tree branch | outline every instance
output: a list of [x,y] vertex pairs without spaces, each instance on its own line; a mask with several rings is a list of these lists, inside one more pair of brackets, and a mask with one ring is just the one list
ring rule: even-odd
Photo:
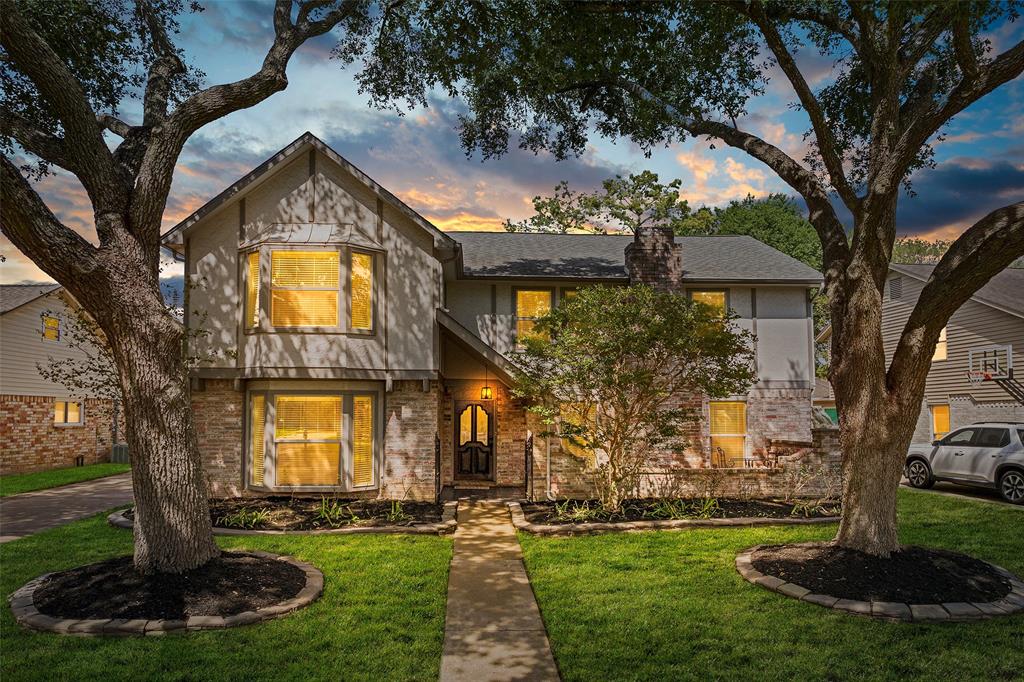
[[[64,284],[73,282],[81,284],[78,288],[90,288],[91,274],[98,268],[97,249],[82,237],[62,224],[50,210],[8,157],[4,154],[0,163],[0,189],[4,198],[0,205],[0,228],[15,246],[52,277]],[[71,291],[78,299],[80,291]]]
[[976,78],[978,74],[978,65],[971,39],[969,21],[969,5],[959,7],[953,25],[953,44],[957,61],[965,78]]
[[846,179],[842,159],[836,147],[836,141],[828,122],[818,102],[799,69],[776,27],[769,18],[761,4],[749,5],[742,3],[729,3],[736,11],[746,15],[758,26],[769,48],[775,56],[778,63],[791,83],[802,105],[810,118],[821,155],[832,185],[849,210],[855,215],[859,212],[860,201]]
[[900,385],[930,360],[940,333],[952,314],[992,278],[1024,254],[1024,202],[1019,202],[991,212],[963,233],[951,246],[935,268],[923,289],[905,326],[888,371],[887,381],[890,388]]
[[150,67],[143,102],[143,127],[153,127],[164,121],[167,115],[168,102],[174,79],[186,71],[185,66],[177,53],[155,11],[148,0],[137,0],[136,11],[146,25],[157,58],[153,62]]
[[14,139],[23,149],[45,160],[72,172],[67,158],[63,139],[56,136],[40,131],[29,121],[6,107],[0,107],[0,135]]
[[111,153],[105,144],[94,113],[80,84],[45,40],[40,37],[20,12],[14,0],[0,0],[0,42],[17,69],[29,77],[53,108],[65,132],[65,149],[67,163],[90,171],[79,176],[97,210],[112,209],[112,203],[122,199],[120,192],[109,192],[111,188],[120,186],[119,175]]
[[134,128],[120,119],[110,114],[105,113],[97,115],[96,120],[101,129],[108,130],[122,138],[127,138],[132,132]]

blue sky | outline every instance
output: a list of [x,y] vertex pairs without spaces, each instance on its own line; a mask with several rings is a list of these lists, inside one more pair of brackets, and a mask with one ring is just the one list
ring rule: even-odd
[[[590,189],[612,175],[650,169],[666,180],[681,178],[683,195],[693,207],[722,205],[745,196],[790,191],[768,168],[738,150],[694,140],[654,151],[649,158],[631,144],[595,138],[582,158],[561,161],[515,149],[501,159],[483,162],[462,152],[455,126],[460,102],[435,98],[429,107],[402,115],[370,109],[353,84],[354,66],[347,69],[328,58],[333,41],[329,35],[303,46],[289,65],[289,88],[251,109],[238,112],[205,127],[189,141],[179,161],[163,224],[171,227],[245,173],[308,129],[443,229],[500,229],[505,218],[520,219],[532,214],[530,199],[566,179],[574,189]],[[937,168],[921,171],[914,179],[915,196],[901,198],[898,222],[900,234],[951,238],[991,210],[1024,197],[1024,79],[1017,79],[960,115],[947,130],[948,138],[936,147]],[[206,12],[184,18],[180,41],[191,61],[207,73],[207,85],[237,79],[257,70],[272,36],[268,2],[206,2]],[[788,106],[794,95],[780,73],[770,83],[767,94],[750,102],[750,114],[738,123],[801,159],[806,117]],[[94,239],[90,205],[76,179],[60,173],[37,185],[51,209],[72,228]],[[9,260],[0,266],[0,281],[5,283],[49,279],[1,237],[0,250]],[[798,58],[813,87],[828,81],[833,64],[804,50]],[[990,37],[997,52],[1024,38],[1024,20],[997,28]],[[128,122],[138,122],[138,104],[129,100],[121,112]]]

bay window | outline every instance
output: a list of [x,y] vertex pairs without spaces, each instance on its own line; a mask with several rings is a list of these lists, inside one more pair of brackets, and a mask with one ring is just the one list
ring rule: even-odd
[[351,312],[350,329],[360,331],[371,331],[373,327],[373,255],[366,253],[353,251],[351,255],[350,278]]
[[271,324],[275,327],[336,327],[338,323],[339,281],[339,253],[332,250],[312,251],[276,250],[271,252]]
[[306,393],[269,391],[250,394],[250,419],[248,481],[251,486],[264,488],[348,490],[376,485],[377,418],[378,393],[346,391]]
[[259,325],[260,263],[260,254],[258,250],[247,255],[246,278],[245,321],[246,328],[253,328]]

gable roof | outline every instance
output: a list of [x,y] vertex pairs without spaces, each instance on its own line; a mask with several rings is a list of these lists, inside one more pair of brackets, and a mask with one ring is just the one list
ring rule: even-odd
[[8,285],[0,285],[0,314],[4,314],[62,288],[59,284],[10,284]]
[[[578,279],[606,281],[628,281],[624,249],[633,239],[631,235],[547,234],[494,232],[448,232],[449,236],[460,243],[462,255],[460,276],[470,278]],[[821,274],[809,266],[749,236],[741,235],[675,237],[682,250],[684,281],[787,283],[821,285]]]
[[[972,295],[971,299],[1017,316],[1024,317],[1024,269],[1016,268],[1005,268],[994,276],[980,289]],[[931,276],[936,265],[905,264],[890,264],[890,270],[926,282]]]
[[450,237],[375,181],[329,146],[310,132],[306,132],[231,185],[165,233],[162,237],[162,242],[167,246],[183,244],[182,233],[196,223],[230,200],[237,197],[274,169],[289,161],[299,154],[311,148],[315,149],[336,163],[365,186],[374,194],[410,219],[416,224],[433,235],[436,241],[443,245],[455,246]]

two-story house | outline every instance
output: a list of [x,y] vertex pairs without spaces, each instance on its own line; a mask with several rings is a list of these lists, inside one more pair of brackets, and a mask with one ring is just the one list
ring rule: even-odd
[[77,302],[58,284],[18,284],[0,286],[0,471],[4,474],[23,473],[109,461],[113,441],[117,438],[113,402],[90,395],[85,397],[40,373],[40,369],[65,361],[85,362],[89,358],[80,344],[71,342],[71,330],[77,323],[79,312]]
[[717,402],[693,395],[705,415],[685,453],[658,453],[652,468],[723,468],[740,473],[776,472],[770,442],[810,443],[814,359],[809,289],[820,284],[819,273],[752,238],[741,236],[675,238],[659,233],[630,236],[442,232],[308,132],[216,197],[166,234],[163,242],[184,260],[187,286],[186,324],[205,331],[194,343],[214,360],[194,371],[193,403],[204,464],[213,494],[320,493],[426,498],[438,494],[587,494],[586,457],[541,434],[545,430],[509,391],[519,337],[530,332],[534,320],[580,287],[596,284],[621,285],[672,276],[671,287],[738,314],[737,325],[755,333],[758,382],[748,393]]

